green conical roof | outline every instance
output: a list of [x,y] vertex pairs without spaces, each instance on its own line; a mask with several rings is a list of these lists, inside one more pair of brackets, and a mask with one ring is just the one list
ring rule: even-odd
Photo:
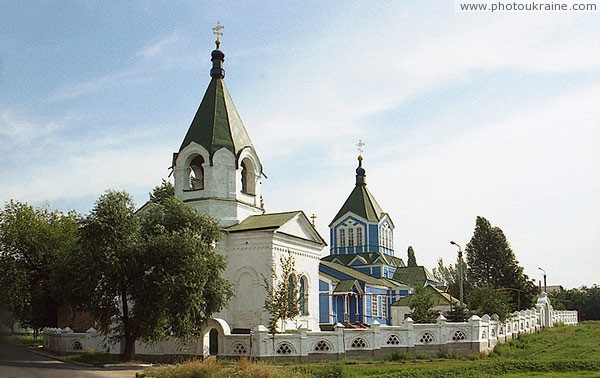
[[212,54],[213,67],[211,71],[212,78],[180,148],[180,151],[190,143],[195,142],[203,146],[208,152],[212,165],[212,158],[215,152],[224,147],[237,156],[241,150],[247,147],[254,149],[251,140],[236,109],[233,101],[224,83],[224,70],[222,66],[224,55],[220,50],[214,50]]
[[362,168],[362,157],[359,155],[359,166],[356,170],[356,185],[355,187],[337,214],[331,222],[330,226],[338,220],[348,212],[351,212],[365,219],[369,222],[379,222],[386,214],[381,208],[366,186],[366,177],[364,168]]

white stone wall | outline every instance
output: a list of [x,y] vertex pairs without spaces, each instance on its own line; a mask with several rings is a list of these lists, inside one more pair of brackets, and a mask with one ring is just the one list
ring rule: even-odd
[[296,329],[301,326],[313,330],[319,330],[318,313],[319,300],[318,281],[318,270],[321,248],[313,243],[305,241],[283,234],[270,231],[254,231],[248,232],[225,234],[224,240],[218,245],[218,251],[228,257],[228,266],[223,276],[235,284],[235,295],[232,299],[228,308],[214,316],[227,321],[232,328],[250,328],[260,324],[268,324],[269,315],[263,308],[266,295],[266,291],[263,285],[263,277],[266,277],[271,285],[275,284],[270,269],[275,266],[277,273],[281,275],[280,257],[291,253],[295,260],[295,268],[299,276],[306,277],[308,285],[308,315],[286,322],[285,328]]
[[[303,326],[297,329],[297,333],[271,335],[264,326],[254,327],[255,331],[249,335],[231,334],[227,325],[223,320],[211,320],[208,329],[216,327],[219,331],[219,356],[269,358],[274,356],[280,358],[295,358],[334,359],[348,355],[359,358],[382,358],[396,350],[412,353],[434,353],[442,351],[452,353],[467,354],[489,352],[499,343],[504,343],[521,334],[532,333],[541,328],[540,311],[531,309],[513,313],[510,318],[503,322],[499,321],[497,316],[473,316],[466,322],[449,322],[441,315],[434,324],[416,324],[409,318],[400,324],[394,326],[380,325],[376,323],[365,329],[349,329],[340,324],[334,326],[334,331],[324,332],[311,332]],[[84,333],[74,333],[69,328],[64,329],[44,329],[44,349],[60,354],[76,353],[88,350],[107,351],[113,354],[119,354],[120,345],[109,345],[103,336],[91,329]],[[159,343],[148,345],[141,342],[136,343],[136,354],[162,356],[185,355],[208,356],[208,337],[199,340],[187,341],[172,339]],[[557,311],[554,317],[565,319],[564,323],[569,324],[578,317],[575,311]]]
[[272,231],[249,232],[225,234],[223,239],[218,246],[218,252],[226,256],[228,260],[228,264],[223,276],[234,284],[234,296],[230,301],[228,308],[215,315],[215,317],[224,319],[233,328],[250,328],[259,324],[268,324],[268,315],[263,309],[266,292],[263,286],[263,277],[271,278],[271,268],[273,264],[272,249],[272,241],[273,235]]

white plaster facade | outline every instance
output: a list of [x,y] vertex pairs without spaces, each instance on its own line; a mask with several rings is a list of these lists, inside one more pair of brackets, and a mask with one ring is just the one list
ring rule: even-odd
[[290,254],[294,257],[298,283],[303,277],[306,281],[306,293],[307,311],[297,318],[287,322],[285,329],[296,329],[300,326],[313,330],[319,330],[318,315],[319,298],[318,281],[318,270],[321,252],[323,245],[319,242],[315,231],[302,213],[298,212],[296,216],[277,230],[252,230],[225,234],[218,247],[218,251],[228,257],[228,266],[223,276],[235,285],[235,296],[231,299],[229,307],[214,316],[226,320],[232,328],[252,328],[262,324],[268,324],[269,314],[263,309],[266,293],[263,283],[263,277],[266,277],[271,285],[275,284],[270,268],[275,267],[276,274],[281,275],[280,257]]

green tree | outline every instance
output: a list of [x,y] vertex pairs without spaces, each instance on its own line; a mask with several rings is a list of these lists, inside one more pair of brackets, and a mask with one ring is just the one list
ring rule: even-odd
[[479,215],[476,220],[476,225],[473,236],[466,247],[467,261],[467,277],[470,284],[474,287],[489,285],[495,288],[502,288],[511,289],[510,294],[512,298],[511,305],[513,310],[532,307],[538,290],[536,286],[524,273],[523,269],[519,264],[502,230],[498,227],[492,227],[489,221]]
[[290,253],[286,256],[280,256],[281,275],[278,276],[276,269],[272,267],[272,279],[263,276],[263,286],[267,292],[264,304],[264,308],[270,315],[268,327],[271,333],[277,333],[277,322],[281,320],[281,330],[285,332],[285,323],[287,319],[292,319],[300,314],[300,304],[299,289],[297,279],[297,273],[295,269],[295,259]]
[[155,203],[159,203],[167,198],[171,198],[175,197],[175,189],[172,183],[164,179],[162,179],[161,185],[155,187],[149,195],[150,202]]
[[231,285],[220,276],[227,265],[225,259],[216,253],[215,247],[222,230],[216,221],[200,215],[174,197],[157,195],[165,188],[159,187],[153,192],[155,200],[137,215],[131,198],[126,192],[108,191],[101,196],[88,216],[83,220],[80,232],[81,246],[72,254],[69,266],[76,269],[77,275],[70,286],[71,302],[91,311],[99,323],[101,331],[115,339],[125,339],[123,360],[131,360],[136,340],[157,341],[167,336],[186,337],[200,336],[202,328],[213,313],[222,309],[231,295]]
[[408,257],[407,266],[410,267],[414,267],[418,266],[417,263],[414,250],[413,250],[412,246],[409,246],[407,252]]
[[435,299],[429,287],[425,286],[426,287],[417,287],[412,295],[409,306],[412,310],[411,317],[416,323],[431,323],[435,322],[438,315],[437,312],[432,310],[435,304]]
[[504,290],[487,285],[483,285],[475,287],[471,290],[467,299],[471,310],[481,316],[485,314],[491,315],[493,314],[497,314],[501,320],[505,320],[509,315],[511,311],[511,307],[509,303],[511,299],[510,295]]
[[76,241],[77,221],[78,215],[73,212],[67,214],[42,208],[37,208],[24,203],[10,201],[0,213],[0,284],[0,301],[2,308],[0,314],[5,320],[17,320],[26,326],[30,326],[36,331],[45,326],[57,326],[58,293],[53,284],[56,268],[68,250],[72,248]]
[[[549,294],[555,309],[561,309],[574,310],[578,311],[579,319],[581,321],[594,320],[600,320],[600,286],[595,284],[590,287],[585,286],[568,290],[561,290],[558,292]],[[555,302],[561,305],[559,306],[555,306]]]

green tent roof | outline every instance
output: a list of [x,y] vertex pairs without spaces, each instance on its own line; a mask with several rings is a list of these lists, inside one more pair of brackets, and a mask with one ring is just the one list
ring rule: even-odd
[[212,158],[215,152],[222,148],[229,149],[236,157],[241,150],[247,147],[254,149],[249,136],[237,111],[233,101],[224,83],[224,71],[221,67],[225,56],[218,50],[214,50],[213,55],[213,67],[217,67],[219,71],[211,70],[212,78],[180,148],[180,151],[192,142],[202,145],[208,152],[212,165]]
[[362,166],[362,156],[359,156],[359,166],[356,170],[356,184],[354,188],[343,205],[329,225],[330,227],[339,219],[349,212],[361,217],[369,222],[379,222],[387,214],[382,209],[368,189],[366,185],[366,177],[364,168]]

